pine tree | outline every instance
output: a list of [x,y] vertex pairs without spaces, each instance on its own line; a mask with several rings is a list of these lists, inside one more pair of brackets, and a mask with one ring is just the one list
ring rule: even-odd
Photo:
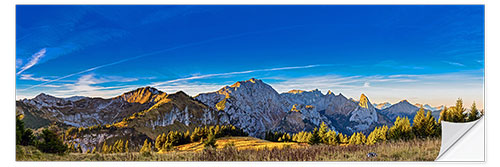
[[142,147],[141,146],[140,153],[150,153],[151,151],[151,142],[150,144],[146,138],[145,140]]
[[54,132],[48,129],[45,129],[42,131],[41,138],[44,140],[38,144],[37,145],[38,149],[46,153],[56,153],[60,154],[66,152],[68,148],[69,147],[65,144],[63,142],[59,136]]
[[471,110],[469,115],[467,119],[467,121],[473,121],[477,120],[479,113],[477,108],[476,105],[475,101],[474,101],[471,107]]
[[26,129],[24,125],[24,122],[18,117],[16,117],[16,144],[25,145],[23,146],[32,145],[36,145],[36,142],[35,137],[32,130],[30,129]]
[[326,143],[328,142],[327,135],[327,131],[329,130],[327,126],[324,122],[322,122],[319,129],[318,134],[320,138],[320,142],[322,143]]
[[389,127],[388,137],[389,139],[396,140],[404,139],[405,140],[412,139],[414,136],[410,122],[408,118],[406,117],[402,117],[404,118],[397,117],[396,121],[395,121],[393,126],[390,129]]
[[355,145],[357,140],[357,133],[353,133],[350,137],[349,140],[348,145]]
[[369,145],[371,145],[377,143],[377,140],[379,136],[379,128],[377,127],[368,135],[366,144]]
[[417,113],[414,117],[413,121],[413,125],[412,129],[414,134],[418,137],[424,137],[426,136],[425,131],[426,125],[427,123],[425,115],[425,111],[422,106],[420,108],[417,112]]
[[125,146],[124,150],[127,154],[129,152],[129,148],[128,144],[129,146],[129,141],[127,140],[125,144]]
[[446,111],[447,113],[447,109],[446,106],[444,106],[440,113],[439,119],[438,123],[441,124],[441,121],[445,120],[443,121],[448,121]]
[[319,135],[319,130],[316,128],[314,128],[312,135],[309,139],[308,143],[311,145],[313,145],[321,143],[321,137]]
[[464,112],[466,111],[464,107],[463,106],[463,102],[461,98],[459,98],[456,103],[454,110],[454,115],[453,113],[455,120],[454,118],[454,122],[464,122],[465,120]]
[[77,148],[77,152],[79,153],[83,153],[80,143],[79,145],[78,143]]
[[324,143],[331,145],[336,145],[338,144],[338,140],[336,140],[336,136],[337,136],[335,131],[331,130],[328,131],[326,137],[327,135],[326,142]]
[[435,119],[432,115],[432,112],[430,111],[428,111],[426,115],[426,117],[425,122],[426,120],[424,131],[424,135],[427,137],[432,136],[436,136],[437,123]]
[[165,133],[161,133],[163,134],[159,134],[156,139],[155,142],[155,146],[156,150],[161,150],[159,149],[163,148],[163,145],[165,141],[166,136],[165,138]]
[[101,153],[105,154],[108,153],[108,147],[106,143],[106,141],[104,141],[101,151]]
[[349,140],[349,145],[364,145],[362,144],[366,143],[366,137],[363,133],[359,132],[355,133],[353,133]]

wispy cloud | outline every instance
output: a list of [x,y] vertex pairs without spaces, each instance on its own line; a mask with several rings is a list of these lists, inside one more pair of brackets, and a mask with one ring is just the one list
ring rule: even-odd
[[300,27],[303,25],[293,25],[291,26],[287,26],[274,28],[265,30],[255,31],[248,32],[218,37],[200,41],[196,42],[189,43],[168,48],[136,56],[119,60],[114,62],[97,66],[84,70],[74,73],[63,76],[59,78],[55,79],[23,89],[24,90],[26,90],[38,87],[43,85],[61,80],[67,78],[77,75],[82,74],[96,70],[102,68],[130,61],[149,56],[155,55],[166,52],[188,47],[196,46],[213,42],[217,41],[230,39],[245,36],[263,33],[267,33],[272,32]]
[[43,77],[34,77],[34,75],[32,74],[21,74],[21,77],[19,79],[23,80],[27,80],[40,81],[48,81],[50,80]]
[[369,82],[365,82],[363,86],[363,87],[367,88],[370,87],[370,83]]
[[210,74],[200,75],[182,78],[166,81],[153,83],[152,86],[158,86],[176,82],[192,80],[199,79],[209,78],[213,77],[228,76],[232,75],[245,74],[258,72],[273,71],[287,70],[298,69],[311,68],[320,66],[322,65],[305,65],[307,66],[303,66],[283,67],[275,68],[263,69],[259,69],[242,71],[230,72],[222,73]]
[[59,88],[63,86],[59,85],[56,85],[46,84],[48,85],[44,85],[43,87],[54,88]]
[[397,102],[403,99],[414,100],[413,102],[434,105],[450,105],[454,104],[455,100],[460,97],[469,103],[476,101],[482,108],[483,98],[483,73],[480,71],[467,71],[452,73],[410,75],[404,74],[393,75],[357,76],[328,75],[316,76],[310,76],[290,78],[281,78],[277,80],[267,82],[279,92],[286,92],[293,89],[309,90],[318,89],[325,93],[330,90],[336,93],[341,93],[347,97],[357,98],[362,93],[366,94],[372,102]]
[[16,74],[18,75],[21,74],[21,73],[37,64],[41,59],[41,58],[45,56],[46,52],[46,48],[41,49],[39,52],[38,52],[32,55],[28,63],[27,63],[23,66],[21,67],[20,72],[19,70]]
[[456,62],[444,61],[443,62],[445,63],[456,66],[465,67],[465,65],[461,63]]
[[[88,96],[97,97],[95,96],[102,97],[111,97],[129,90],[135,88],[135,85],[115,86],[99,86],[98,84],[113,82],[130,82],[138,80],[134,78],[128,78],[112,76],[96,77],[95,74],[88,74],[80,77],[75,83],[69,84],[63,84],[59,86],[63,89],[54,90],[54,95],[59,96],[68,96],[77,95]],[[46,86],[48,85],[43,85]]]
[[16,59],[16,69],[17,69],[23,64],[23,60],[21,59]]
[[167,93],[174,93],[180,91],[182,91],[186,93],[191,96],[195,96],[200,93],[211,92],[215,91],[227,85],[222,84],[206,83],[198,82],[176,82],[178,83],[174,83],[167,85],[155,87]]

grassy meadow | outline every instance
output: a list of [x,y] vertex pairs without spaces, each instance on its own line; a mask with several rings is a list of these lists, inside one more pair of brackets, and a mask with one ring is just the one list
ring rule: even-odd
[[[217,139],[217,149],[204,149],[202,144],[198,143],[192,143],[175,147],[173,151],[147,154],[142,154],[138,152],[125,153],[103,154],[67,153],[62,155],[42,153],[32,146],[16,146],[16,160],[21,161],[432,161],[437,157],[440,147],[440,138],[422,139],[417,139],[406,141],[388,142],[372,145],[337,146],[325,145],[310,145],[303,143],[294,143],[272,142],[250,137],[228,137]],[[370,152],[374,152],[378,155],[373,158],[368,158],[366,154]]]

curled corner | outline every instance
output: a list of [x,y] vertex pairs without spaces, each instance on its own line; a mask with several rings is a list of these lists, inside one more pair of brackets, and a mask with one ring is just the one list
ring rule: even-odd
[[[476,121],[468,122],[458,123],[443,121],[441,122],[442,130],[441,141],[441,145],[439,154],[436,159],[436,161],[484,161],[484,117],[482,117]],[[478,123],[481,126],[474,130],[474,134],[471,134],[468,132],[475,128]],[[457,147],[462,147],[464,146],[470,147],[475,149],[470,150],[469,148],[464,149],[462,148],[454,148]],[[473,159],[469,159],[470,155],[473,155],[479,158]],[[474,155],[476,151],[480,152],[482,156]],[[458,157],[468,157],[464,159]],[[480,132],[480,135],[475,133]],[[479,136],[482,140],[478,138]]]

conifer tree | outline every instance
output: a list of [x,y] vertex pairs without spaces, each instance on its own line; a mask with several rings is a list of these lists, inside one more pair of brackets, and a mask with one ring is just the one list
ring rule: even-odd
[[397,117],[396,121],[395,121],[393,126],[390,129],[389,127],[388,138],[394,140],[398,140],[402,139],[407,140],[413,138],[414,136],[410,122],[408,118],[406,117],[402,117],[404,118]]
[[145,140],[142,147],[141,146],[140,153],[150,153],[151,151],[151,142],[150,144],[146,138]]
[[340,134],[336,134],[334,138],[334,142],[336,146],[337,145],[342,144],[342,139],[343,137],[342,133],[338,133]]
[[469,116],[468,115],[467,121],[472,121],[477,120],[479,113],[477,108],[476,105],[475,101],[474,101],[471,107],[471,110]]
[[423,137],[427,136],[425,134],[426,123],[427,123],[425,115],[425,111],[422,106],[421,108],[417,111],[417,113],[414,117],[413,121],[413,125],[412,129],[415,136],[419,137]]
[[377,140],[379,136],[379,127],[377,127],[368,135],[366,144],[369,145],[371,145],[377,143]]
[[428,111],[426,115],[426,119],[425,120],[426,122],[424,130],[424,135],[428,137],[431,137],[436,136],[437,123],[435,119],[432,115],[432,112],[430,111]]
[[127,154],[129,152],[129,148],[128,144],[129,146],[129,141],[127,140],[124,147],[124,150]]
[[106,141],[104,141],[101,151],[101,153],[105,153],[104,154],[108,153],[108,147],[106,143]]
[[336,140],[336,136],[337,136],[335,131],[331,130],[330,130],[327,132],[326,139],[325,138],[326,142],[324,143],[331,145],[336,145],[338,144],[338,140]]
[[444,106],[440,113],[439,118],[438,124],[441,124],[441,121],[445,120],[443,121],[448,121],[446,111],[447,113],[447,110],[446,106]]
[[459,98],[456,103],[455,108],[454,106],[454,111],[453,116],[454,114],[454,120],[452,121],[457,122],[464,122],[465,120],[464,112],[466,111],[464,107],[463,106],[463,102],[461,98]]
[[357,137],[357,133],[353,133],[350,137],[349,140],[348,145],[355,145],[356,143]]
[[321,137],[319,135],[319,130],[316,128],[314,128],[312,135],[310,138],[308,143],[312,145],[319,144],[321,141]]
[[78,143],[77,148],[77,152],[79,153],[83,153],[80,143],[79,145]]
[[56,153],[60,154],[66,152],[68,148],[68,146],[67,145],[63,143],[62,139],[54,132],[48,129],[44,129],[42,132],[41,137],[43,141],[38,144],[37,145],[38,149],[46,153]]
[[325,123],[323,122],[322,122],[319,129],[318,134],[320,138],[320,142],[323,143],[327,143],[328,141],[327,136],[327,132],[329,129]]
[[36,145],[36,142],[35,137],[32,130],[30,129],[25,128],[24,123],[19,117],[16,117],[16,144],[25,145],[23,146],[32,145]]

